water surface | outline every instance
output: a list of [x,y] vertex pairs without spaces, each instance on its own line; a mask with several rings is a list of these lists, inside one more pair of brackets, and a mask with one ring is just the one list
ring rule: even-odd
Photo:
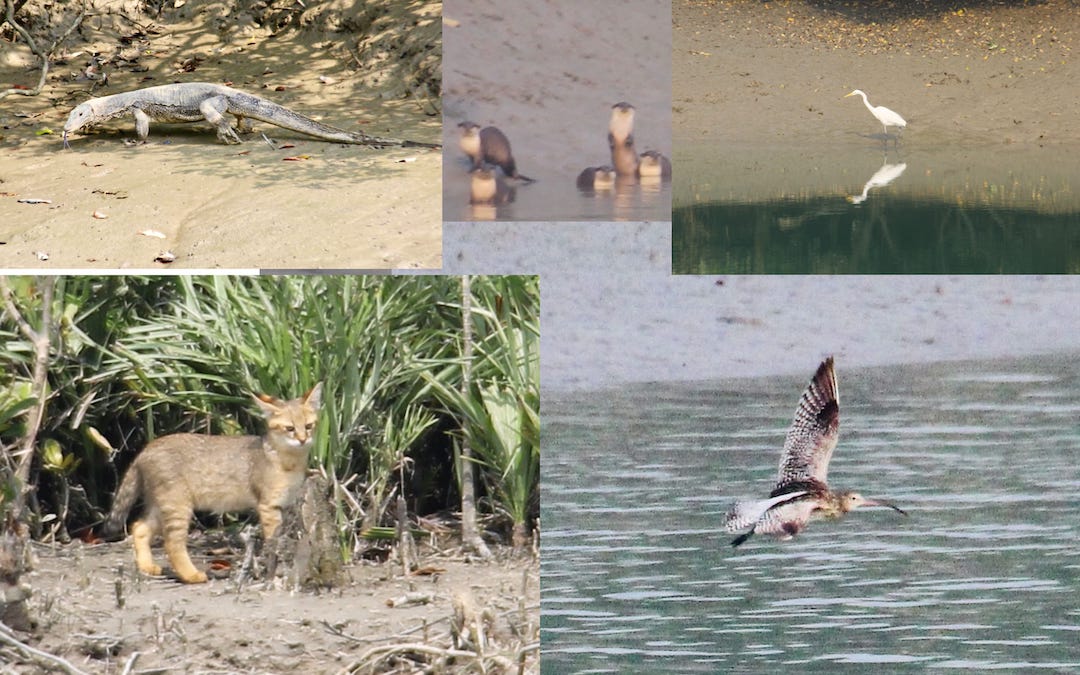
[[676,148],[677,171],[673,211],[673,272],[681,274],[722,273],[881,273],[904,274],[945,273],[1077,273],[1080,269],[1080,176],[1071,153],[1034,147],[927,145],[925,140],[886,142],[880,133],[849,137],[829,146],[723,146],[687,142]]
[[841,439],[830,469],[830,484],[893,500],[911,513],[909,519],[886,509],[860,509],[840,521],[816,522],[789,543],[756,536],[735,551],[722,529],[723,513],[736,498],[766,495],[774,479],[781,445],[798,397],[817,364],[808,364],[805,377],[737,380],[700,384],[633,385],[616,391],[561,393],[544,401],[542,641],[544,672],[820,672],[873,667],[889,672],[932,669],[1074,672],[1080,668],[1080,531],[1080,466],[1080,365],[1075,355],[849,371],[837,363],[841,394]]
[[[578,192],[575,181],[582,169],[609,164],[608,128],[612,105],[624,101],[636,106],[634,133],[637,152],[653,149],[671,157],[671,9],[670,0],[624,0],[617,4],[589,2],[551,3],[516,0],[451,0],[444,4],[444,119],[443,221],[608,221],[619,220],[670,221],[671,183],[654,190],[639,188],[591,198]],[[469,205],[470,178],[459,145],[458,123],[465,120],[500,128],[511,143],[518,172],[538,180],[534,184],[517,186],[514,202],[496,207],[476,208]]]

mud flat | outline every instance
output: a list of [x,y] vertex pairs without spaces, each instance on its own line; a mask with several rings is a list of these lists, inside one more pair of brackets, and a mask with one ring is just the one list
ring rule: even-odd
[[[168,579],[150,579],[134,574],[130,545],[122,542],[84,546],[78,543],[53,549],[35,545],[36,570],[22,578],[35,589],[30,605],[40,625],[31,637],[19,634],[32,647],[63,658],[86,673],[119,673],[132,661],[132,672],[256,672],[261,673],[342,672],[361,661],[374,648],[423,643],[436,650],[450,647],[449,631],[455,597],[467,597],[478,612],[488,611],[494,622],[485,651],[496,658],[515,658],[514,649],[503,651],[502,644],[520,643],[519,635],[531,634],[538,641],[539,619],[539,564],[535,558],[508,558],[493,562],[468,561],[460,556],[432,554],[420,560],[435,575],[403,577],[395,564],[358,564],[345,569],[349,580],[343,587],[317,592],[290,590],[253,583],[240,587],[227,579],[213,579],[207,584],[190,586]],[[526,672],[538,672],[538,652],[526,654]],[[385,672],[394,662],[393,657],[372,672]],[[425,602],[400,602],[409,594]],[[24,663],[20,672],[41,672]],[[196,558],[197,566],[208,561]]]
[[1080,34],[1080,15],[1068,0],[1018,6],[975,2],[961,9],[947,3],[746,2],[710,0],[674,0],[673,92],[675,156],[696,168],[700,198],[685,194],[683,180],[677,176],[676,205],[713,198],[770,199],[796,190],[839,191],[860,183],[869,166],[882,164],[882,128],[857,97],[842,98],[856,87],[867,92],[873,105],[884,105],[902,114],[908,122],[898,149],[888,148],[889,163],[916,158],[906,182],[924,195],[936,191],[971,201],[1002,196],[981,194],[970,186],[985,183],[1011,190],[1039,210],[1058,212],[1080,209],[1074,158],[1080,149],[1080,127],[1075,123],[1076,83],[1080,70],[1074,57]]
[[1080,292],[1080,276],[873,275],[827,276],[754,275],[750,276],[671,276],[671,228],[665,223],[627,224],[447,224],[447,272],[482,270],[489,274],[508,273],[511,268],[536,270],[545,281],[541,321],[544,327],[542,388],[547,393],[614,388],[630,383],[707,380],[797,373],[831,354],[849,367],[1017,357],[1075,352],[1080,313],[1072,309]]

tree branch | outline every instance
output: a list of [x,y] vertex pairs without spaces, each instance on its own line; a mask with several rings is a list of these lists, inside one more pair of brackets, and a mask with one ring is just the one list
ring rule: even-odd
[[39,57],[42,62],[37,85],[32,89],[19,89],[15,88],[0,91],[0,100],[10,95],[38,96],[43,89],[50,66],[51,60],[57,48],[81,23],[87,11],[85,1],[81,5],[80,11],[72,23],[58,39],[54,40],[47,51],[42,51],[27,30],[15,20],[15,13],[26,3],[20,3],[17,9],[14,0],[5,0],[5,20],[26,42],[32,53]]
[[[487,559],[492,557],[492,553],[478,532],[475,503],[474,468],[471,444],[466,436],[462,440],[459,465],[462,517],[461,524],[463,545],[467,550],[471,550],[482,558]],[[471,283],[469,275],[464,275],[462,281],[463,359],[464,363],[461,388],[462,395],[467,398],[471,385],[471,381],[473,350],[472,337]]]
[[50,348],[50,330],[52,319],[51,315],[56,281],[56,277],[43,277],[38,281],[42,286],[41,330],[35,330],[23,316],[15,304],[12,291],[6,277],[0,276],[0,290],[5,310],[17,324],[20,332],[33,346],[34,358],[31,380],[32,394],[37,404],[30,410],[26,432],[13,456],[16,461],[15,475],[18,480],[20,489],[14,503],[13,515],[16,520],[21,520],[25,508],[30,470],[38,435],[45,411],[47,399],[46,393]]

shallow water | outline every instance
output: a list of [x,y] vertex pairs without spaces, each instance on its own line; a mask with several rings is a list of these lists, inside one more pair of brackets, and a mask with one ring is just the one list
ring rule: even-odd
[[676,154],[677,173],[673,212],[673,272],[685,274],[714,273],[1074,273],[1080,270],[1080,196],[1072,150],[994,146],[972,147],[922,139],[884,144],[880,133],[842,139],[831,146],[722,148],[685,144]]
[[979,671],[998,669],[1073,671],[1080,669],[1080,547],[1077,543],[1080,477],[1080,367],[1075,356],[859,370],[838,369],[842,400],[840,444],[831,464],[830,483],[894,501],[911,514],[907,519],[887,509],[860,509],[840,521],[815,522],[792,542],[755,537],[734,551],[722,526],[724,512],[736,498],[764,496],[771,486],[784,436],[799,395],[816,364],[808,364],[806,377],[735,380],[704,384],[665,384],[547,397],[544,404],[542,641],[544,672],[774,672],[794,666],[801,671],[834,671],[839,664],[900,670],[934,668]]
[[[550,3],[521,0],[452,0],[445,3],[443,13],[452,23],[444,27],[444,129],[443,218],[449,222],[478,220],[529,221],[641,220],[669,221],[671,209],[671,183],[590,196],[578,192],[575,182],[582,169],[609,164],[608,128],[612,105],[623,100],[635,106],[634,137],[637,151],[656,150],[671,157],[671,8],[669,0],[625,0],[615,3]],[[470,178],[459,143],[458,123],[465,120],[500,128],[510,141],[519,173],[538,180],[534,184],[518,186],[513,203],[493,208],[473,208],[469,203]]]
[[[669,221],[671,210],[671,180],[662,181],[658,178],[630,179],[611,188],[594,191],[582,191],[576,187],[576,169],[561,173],[541,167],[529,176],[537,182],[523,183],[512,180],[507,183],[513,194],[512,201],[497,206],[469,204],[468,161],[459,157],[447,166],[445,173],[444,194],[444,220],[453,222],[498,220],[509,221],[583,221],[592,220],[615,221]],[[609,163],[609,159],[602,158],[594,164]]]

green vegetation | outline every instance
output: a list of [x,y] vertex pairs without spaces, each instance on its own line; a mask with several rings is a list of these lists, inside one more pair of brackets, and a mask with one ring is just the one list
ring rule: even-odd
[[[481,498],[479,511],[489,528],[523,546],[538,509],[539,449],[539,288],[537,277],[473,277],[468,285],[456,276],[340,276],[262,277],[214,276],[141,277],[87,276],[3,279],[0,324],[0,510],[27,523],[36,538],[63,540],[94,525],[108,508],[121,471],[151,438],[174,432],[262,433],[262,425],[248,392],[294,397],[322,380],[324,405],[311,461],[330,479],[345,553],[355,549],[362,532],[393,522],[394,501],[403,494],[413,516],[461,508],[454,462],[462,443],[471,444]],[[462,288],[471,286],[471,308],[463,311]],[[471,325],[471,349],[463,344],[465,320]],[[45,399],[39,426],[33,413]],[[35,362],[45,361],[36,381]],[[472,351],[469,369],[463,355]]]

